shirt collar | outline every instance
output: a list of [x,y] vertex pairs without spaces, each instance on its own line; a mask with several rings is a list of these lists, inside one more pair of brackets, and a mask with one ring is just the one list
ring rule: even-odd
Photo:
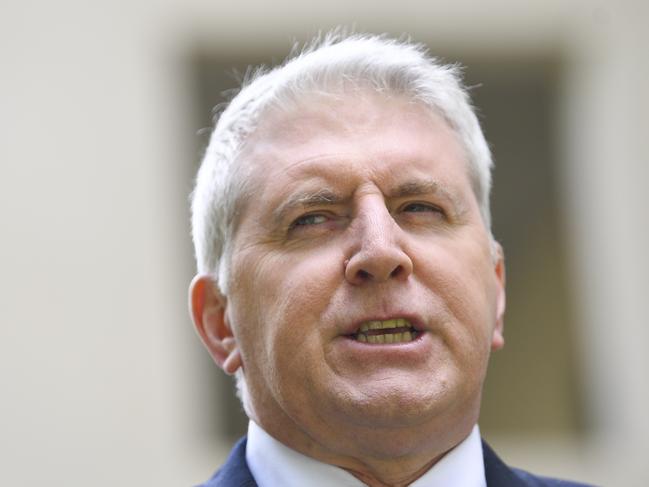
[[[246,460],[253,476],[259,487],[274,487],[279,485],[287,487],[302,487],[306,485],[313,487],[329,487],[333,485],[344,487],[365,487],[363,483],[344,469],[315,460],[300,453],[286,446],[268,434],[255,422],[249,421]],[[410,487],[436,487],[454,485],[460,485],[464,487],[486,487],[481,439],[478,426],[476,424],[468,436],[421,477],[411,484]]]

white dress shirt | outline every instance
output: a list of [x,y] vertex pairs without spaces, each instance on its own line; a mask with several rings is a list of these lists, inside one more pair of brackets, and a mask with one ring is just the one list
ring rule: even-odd
[[[300,453],[286,446],[268,434],[255,422],[249,421],[246,454],[246,459],[251,472],[259,487],[363,487],[366,485],[344,469],[315,460]],[[409,485],[411,487],[486,487],[481,439],[478,426],[475,425],[469,436],[449,452],[422,476]]]

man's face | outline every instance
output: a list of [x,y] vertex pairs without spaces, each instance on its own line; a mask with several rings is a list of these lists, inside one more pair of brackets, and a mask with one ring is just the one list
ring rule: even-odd
[[276,112],[265,119],[241,156],[253,167],[252,191],[240,214],[233,244],[230,293],[227,298],[226,319],[235,333],[252,401],[254,418],[273,435],[308,454],[310,441],[338,452],[352,439],[358,439],[371,449],[380,432],[393,431],[395,453],[410,440],[412,434],[466,436],[477,419],[481,390],[490,351],[502,345],[501,329],[504,300],[502,259],[493,257],[489,234],[483,223],[468,173],[464,152],[455,135],[442,118],[419,105],[402,99],[357,94],[305,102],[288,112]]

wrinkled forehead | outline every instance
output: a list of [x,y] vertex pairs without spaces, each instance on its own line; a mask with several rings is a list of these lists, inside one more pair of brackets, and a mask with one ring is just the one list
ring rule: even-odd
[[[244,167],[248,186],[254,181],[263,185],[265,176],[271,168],[267,164],[277,164],[276,153],[289,154],[296,160],[302,160],[317,156],[314,150],[314,141],[324,148],[329,140],[340,146],[341,135],[351,149],[357,140],[375,136],[377,145],[383,143],[382,132],[387,127],[397,125],[407,132],[422,134],[421,127],[427,127],[422,136],[434,138],[444,131],[455,139],[462,152],[462,161],[469,176],[467,153],[458,135],[438,110],[408,95],[357,88],[350,91],[312,93],[288,100],[281,104],[277,103],[269,107],[262,113],[254,131],[247,139],[239,155],[238,164]],[[405,137],[400,150],[407,153],[409,140]]]
[[317,139],[326,140],[328,136],[346,134],[352,141],[355,136],[364,136],[382,126],[385,122],[398,123],[404,126],[429,124],[432,132],[442,124],[447,128],[451,127],[439,111],[408,95],[367,89],[354,88],[350,91],[339,91],[311,93],[279,101],[270,105],[261,113],[255,129],[247,139],[242,148],[240,162],[244,164],[263,158],[255,157],[279,145],[298,148],[306,141]]
[[[323,93],[313,94],[267,110],[250,136],[240,154],[238,162],[245,180],[237,211],[239,215],[245,212],[246,203],[253,198],[258,202],[266,187],[273,184],[273,179],[279,171],[292,170],[294,166],[320,158],[325,155],[327,159],[338,159],[332,152],[339,151],[340,160],[349,160],[349,155],[362,157],[368,153],[375,152],[385,159],[384,167],[391,173],[416,170],[417,162],[421,167],[422,141],[426,141],[429,149],[428,157],[435,160],[437,147],[444,147],[451,138],[457,148],[457,163],[470,179],[465,151],[455,132],[439,113],[421,102],[400,94],[379,93],[365,90],[341,93]],[[390,157],[390,151],[396,151],[395,157]],[[323,164],[315,164],[316,167],[323,168]]]

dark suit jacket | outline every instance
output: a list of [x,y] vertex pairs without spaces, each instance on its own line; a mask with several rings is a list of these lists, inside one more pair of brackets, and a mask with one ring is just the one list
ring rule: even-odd
[[[485,468],[485,474],[488,487],[589,487],[584,484],[536,476],[521,470],[510,468],[504,464],[487,444],[483,440],[483,452]],[[244,436],[234,447],[224,465],[216,472],[212,478],[198,487],[258,487],[249,469],[245,457],[246,440]],[[448,486],[452,487],[462,487],[460,486]]]

